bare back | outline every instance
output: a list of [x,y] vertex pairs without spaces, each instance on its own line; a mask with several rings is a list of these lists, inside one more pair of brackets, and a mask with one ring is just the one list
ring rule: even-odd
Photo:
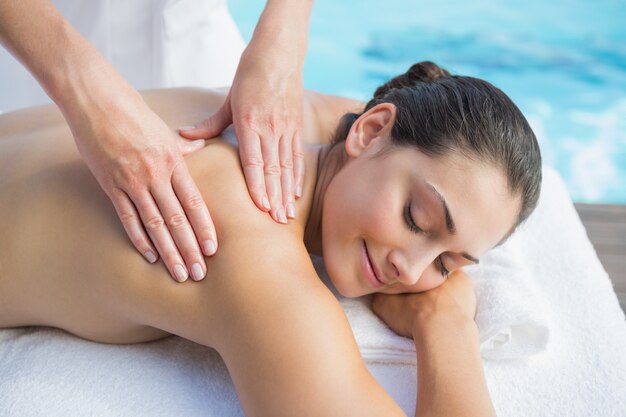
[[[166,335],[163,330],[151,327],[156,316],[176,314],[191,317],[189,295],[210,284],[189,282],[181,285],[172,281],[162,263],[150,265],[141,258],[130,244],[112,205],[80,157],[67,126],[57,109],[48,106],[1,116],[0,131],[5,132],[0,141],[0,235],[4,237],[0,244],[0,305],[9,310],[0,320],[0,326],[45,325],[63,328],[80,336],[100,341],[122,343],[148,340]],[[227,243],[230,235],[252,219],[266,223],[247,195],[235,149],[220,140],[215,140],[187,160],[190,170],[203,194],[215,220],[221,242]],[[147,102],[172,126],[205,116],[196,109],[210,107],[217,108],[224,98],[221,94],[189,90],[171,91],[146,93]],[[228,278],[219,275],[217,264],[245,267],[246,259],[226,259],[225,253],[210,261],[206,282]],[[300,223],[291,222],[290,226],[276,228],[283,240],[288,236],[295,241],[302,240]],[[181,332],[177,324],[172,333]]]

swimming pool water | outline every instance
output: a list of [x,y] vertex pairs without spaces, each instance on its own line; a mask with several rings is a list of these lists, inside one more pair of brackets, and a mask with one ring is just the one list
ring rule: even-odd
[[[415,0],[388,0],[384,2],[369,0],[318,0],[314,4],[304,76],[306,88],[367,100],[377,86],[421,60],[431,60],[455,73],[483,78],[503,89],[524,112],[538,137],[545,163],[556,168],[564,178],[574,201],[618,203],[626,205],[626,0],[577,1],[559,0],[548,2],[537,0],[464,1],[458,0],[419,1]],[[231,0],[228,6],[248,41],[265,2],[260,0]]]

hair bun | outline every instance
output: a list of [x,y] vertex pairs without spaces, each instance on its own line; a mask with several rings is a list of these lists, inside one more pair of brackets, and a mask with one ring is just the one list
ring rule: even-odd
[[419,83],[424,83],[431,82],[438,79],[448,77],[451,75],[448,71],[429,61],[424,61],[415,64],[405,73],[395,77],[384,84],[377,89],[374,94],[374,99],[382,97],[391,89],[399,89],[414,86]]

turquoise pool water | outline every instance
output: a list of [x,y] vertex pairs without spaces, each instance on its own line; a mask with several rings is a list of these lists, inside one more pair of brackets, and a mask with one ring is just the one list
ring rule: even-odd
[[[411,0],[388,0],[384,2],[369,0],[317,0],[315,4],[311,21],[309,46],[304,75],[306,88],[367,100],[378,85],[418,61],[431,60],[456,73],[484,78],[501,88],[512,97],[528,118],[539,139],[545,162],[558,170],[564,178],[574,201],[619,203],[626,204],[626,0],[575,1],[559,0],[552,2],[534,0],[468,1],[454,0],[425,1]],[[265,2],[258,0],[230,0],[229,6],[245,37],[249,39]]]

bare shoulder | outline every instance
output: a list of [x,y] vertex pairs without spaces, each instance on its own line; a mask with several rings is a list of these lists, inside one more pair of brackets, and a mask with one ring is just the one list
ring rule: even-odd
[[304,140],[309,143],[328,143],[334,131],[340,120],[343,115],[350,112],[359,113],[363,110],[364,103],[353,99],[316,92],[309,90],[305,92],[305,110],[304,133]]

